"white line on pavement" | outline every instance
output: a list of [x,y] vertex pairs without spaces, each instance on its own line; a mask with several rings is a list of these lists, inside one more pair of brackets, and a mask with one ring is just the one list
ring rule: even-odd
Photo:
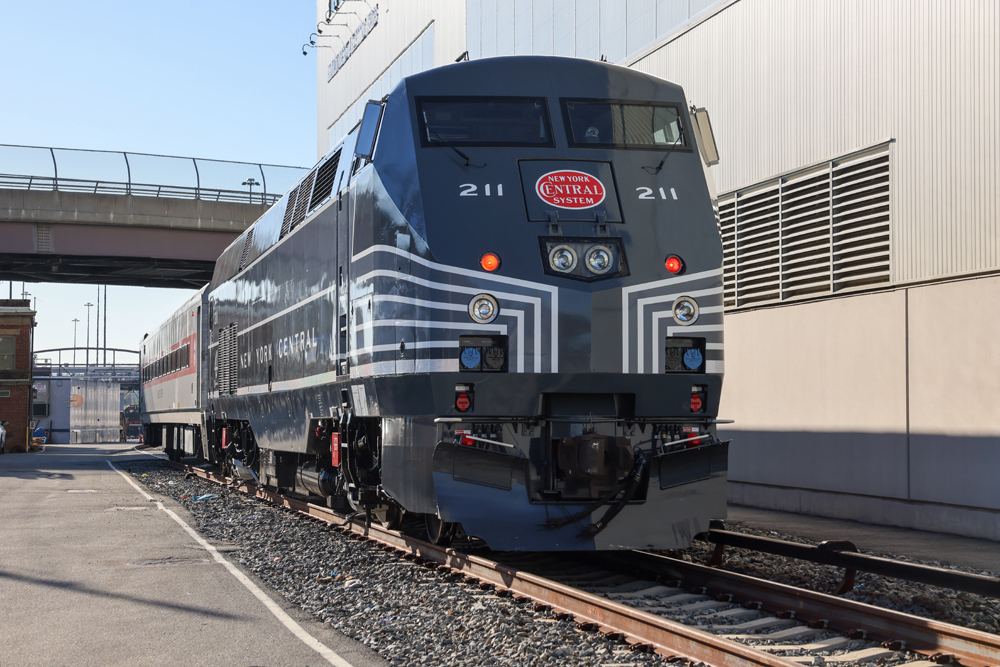
[[149,501],[155,501],[159,509],[163,510],[176,522],[197,542],[204,548],[255,596],[259,599],[278,620],[305,644],[314,650],[335,667],[353,667],[350,663],[307,632],[276,603],[237,568],[223,557],[219,551],[205,540],[173,511],[165,507],[161,501],[155,499],[144,490],[123,471],[114,465],[111,461],[107,461],[108,465]]

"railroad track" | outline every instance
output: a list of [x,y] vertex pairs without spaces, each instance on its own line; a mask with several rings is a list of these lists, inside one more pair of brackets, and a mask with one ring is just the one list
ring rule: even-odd
[[[948,664],[970,667],[1000,667],[1000,636],[653,554],[642,552],[610,552],[550,554],[489,553],[489,557],[442,547],[375,524],[367,527],[359,520],[345,521],[346,517],[325,507],[251,486],[239,485],[242,492],[322,522],[340,524],[337,530],[354,538],[371,540],[407,559],[466,580],[484,590],[553,612],[557,618],[575,621],[579,629],[601,633],[625,641],[632,650],[656,653],[671,661],[703,662],[714,667],[800,667],[804,665],[886,663],[908,667],[935,667]],[[233,486],[233,481],[205,469],[164,461],[169,465],[218,483]]]

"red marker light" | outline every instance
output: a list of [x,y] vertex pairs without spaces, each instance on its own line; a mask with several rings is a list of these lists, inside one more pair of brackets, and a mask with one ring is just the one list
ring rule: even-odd
[[488,272],[495,272],[500,266],[501,262],[499,257],[496,253],[488,252],[481,256],[480,264],[483,269]]
[[665,261],[665,267],[671,274],[678,274],[684,269],[684,263],[677,255],[669,255]]

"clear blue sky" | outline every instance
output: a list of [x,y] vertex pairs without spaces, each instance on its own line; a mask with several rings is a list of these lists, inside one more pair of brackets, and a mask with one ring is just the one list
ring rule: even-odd
[[[0,77],[4,92],[0,110],[0,144],[11,144],[129,151],[302,166],[316,162],[316,51],[304,57],[300,47],[315,29],[315,2],[308,0],[177,2],[21,2],[7,1],[0,5]],[[185,300],[191,291],[108,287],[108,346],[134,349],[143,336]],[[78,345],[84,345],[87,301],[95,303],[97,287],[29,283],[25,288],[37,301],[36,350],[73,345],[73,318],[78,318]],[[8,296],[9,284],[0,282],[0,299]],[[15,295],[22,293],[21,283],[14,283]]]

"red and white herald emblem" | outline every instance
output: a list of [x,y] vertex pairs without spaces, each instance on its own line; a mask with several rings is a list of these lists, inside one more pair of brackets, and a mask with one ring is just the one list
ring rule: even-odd
[[537,180],[535,188],[538,195],[542,200],[558,208],[571,209],[585,209],[599,205],[604,201],[606,194],[605,186],[594,176],[576,170],[559,170],[544,174]]

